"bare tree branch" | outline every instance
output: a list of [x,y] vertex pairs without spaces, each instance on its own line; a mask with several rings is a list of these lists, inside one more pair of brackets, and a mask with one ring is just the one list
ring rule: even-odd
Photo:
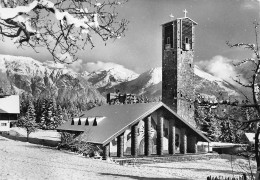
[[126,1],[119,2],[118,0],[104,0],[100,3],[92,0],[58,0],[54,3],[50,0],[11,0],[7,3],[4,1],[0,1],[0,34],[2,37],[15,38],[20,38],[14,43],[18,43],[18,47],[30,47],[35,50],[40,47],[45,47],[53,57],[54,60],[64,63],[70,63],[77,60],[77,53],[85,49],[86,46],[94,47],[92,36],[96,33],[105,43],[110,39],[117,39],[123,36],[129,22],[125,19],[119,19],[118,14],[115,10],[118,6],[128,2]]

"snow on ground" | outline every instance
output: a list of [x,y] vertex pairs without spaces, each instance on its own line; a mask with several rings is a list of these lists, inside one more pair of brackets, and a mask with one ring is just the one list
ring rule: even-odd
[[241,174],[241,172],[244,172],[243,168],[247,168],[248,163],[249,162],[243,159],[238,159],[233,162],[231,167],[231,161],[227,159],[213,159],[209,160],[203,160],[172,163],[165,163],[146,165],[145,166],[156,168],[157,168],[159,173],[161,171],[167,174],[173,175],[184,179],[201,180],[206,180],[207,176],[217,177],[221,176],[226,177],[233,177],[232,171],[232,167],[233,165],[233,170],[235,177],[239,177],[237,176]]
[[[31,138],[43,139],[56,141],[60,141],[60,133],[59,133],[55,130],[43,130],[39,129],[36,131],[31,133],[29,136]],[[14,127],[15,128],[11,128],[9,134],[13,136],[17,136],[24,137],[28,136],[26,134],[26,130],[24,128]]]
[[144,170],[148,168],[136,167],[127,167],[104,161],[84,158],[85,157],[77,155],[38,145],[22,142],[10,140],[0,136],[0,162],[5,162],[0,164],[0,179],[31,179],[35,180],[46,179],[89,179],[87,180],[96,179],[143,179],[158,178],[163,177],[168,178],[172,177],[171,175],[158,173],[157,171]]
[[[231,161],[227,158],[223,159],[213,159],[208,161],[204,160],[185,162],[164,163],[135,166],[121,166],[111,162],[104,161],[85,158],[85,157],[71,153],[57,150],[53,148],[8,139],[0,136],[0,162],[5,162],[0,164],[0,179],[29,179],[27,180],[35,179],[39,180],[44,179],[103,179],[142,179],[146,180],[150,179],[193,180],[205,180],[207,176],[227,176],[232,177]],[[241,159],[237,159],[232,163],[234,175],[242,171],[238,164],[245,167],[247,161]]]

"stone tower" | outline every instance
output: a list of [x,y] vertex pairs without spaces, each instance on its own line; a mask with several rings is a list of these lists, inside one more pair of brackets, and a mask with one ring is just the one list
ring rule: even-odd
[[187,11],[185,10],[185,17],[176,19],[162,25],[162,101],[167,105],[173,109],[179,115],[184,119],[194,126],[195,126],[194,113],[194,102],[195,98],[194,79],[194,66],[193,62],[195,37],[194,32],[194,28],[197,23],[191,19],[186,16]]

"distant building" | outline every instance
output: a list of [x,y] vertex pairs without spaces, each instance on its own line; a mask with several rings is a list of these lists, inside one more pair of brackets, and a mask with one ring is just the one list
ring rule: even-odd
[[[241,138],[241,142],[245,144],[248,144],[250,149],[254,149],[255,147],[255,133],[247,133],[243,134]],[[259,137],[259,141],[260,143],[260,139]]]
[[20,113],[20,109],[19,96],[17,95],[12,95],[8,96],[4,95],[6,96],[0,96],[0,132],[2,132],[9,131],[12,126],[13,122],[17,121],[18,115]]

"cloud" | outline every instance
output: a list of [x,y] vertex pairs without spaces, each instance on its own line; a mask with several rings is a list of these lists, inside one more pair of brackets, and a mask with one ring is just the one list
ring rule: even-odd
[[242,9],[249,10],[259,10],[260,4],[260,0],[244,0],[241,5]]
[[[113,69],[112,68],[123,71],[126,71],[126,68],[122,65],[117,64],[112,62],[104,62],[100,61],[94,62],[85,62],[81,59],[78,59],[78,60],[70,64],[65,66],[63,65],[66,69],[66,67],[69,68],[78,73],[83,73],[81,72],[88,71],[86,72],[90,73],[94,71],[105,70]],[[44,63],[49,65],[47,66],[51,67],[54,66],[52,62],[48,62],[48,61]],[[55,63],[55,68],[58,64],[60,63]]]
[[232,63],[233,60],[227,58],[222,56],[216,56],[211,59],[212,60],[206,61],[201,61],[197,63],[196,64],[204,70],[217,77],[227,81],[228,82],[232,84],[236,84],[233,79],[239,80],[244,83],[248,81],[247,80],[243,78],[242,73],[241,75],[240,70],[235,69],[234,65]]
[[70,68],[76,72],[83,72],[84,70],[83,60],[82,59],[78,59],[78,60],[68,65],[68,68]]
[[124,66],[110,62],[106,62],[99,61],[95,62],[89,62],[85,64],[84,65],[85,69],[89,72],[91,72],[101,70],[108,70],[113,68],[117,69],[121,69],[125,67]]
[[63,69],[67,67],[63,64],[52,61],[46,61],[42,63],[44,64],[42,65],[44,65],[51,69]]

